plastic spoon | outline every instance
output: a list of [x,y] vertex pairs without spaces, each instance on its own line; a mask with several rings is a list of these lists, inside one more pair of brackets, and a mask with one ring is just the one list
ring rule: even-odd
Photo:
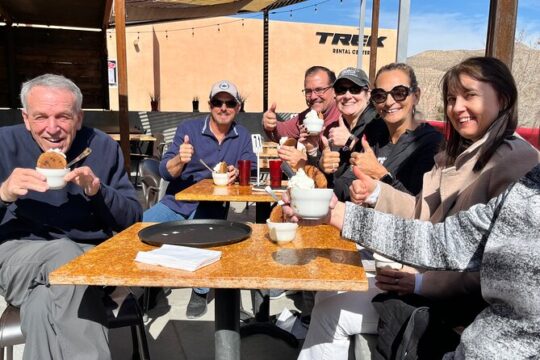
[[212,174],[214,171],[214,170],[207,165],[202,159],[199,159],[199,160],[201,163],[202,164],[209,170],[211,171]]
[[277,201],[277,203],[279,206],[283,206],[285,203],[284,201],[278,198],[276,194],[275,194],[270,186],[266,186],[265,189],[265,190],[273,199]]
[[69,168],[76,163],[91,154],[92,151],[88,146],[81,154],[76,157],[66,165],[66,168]]

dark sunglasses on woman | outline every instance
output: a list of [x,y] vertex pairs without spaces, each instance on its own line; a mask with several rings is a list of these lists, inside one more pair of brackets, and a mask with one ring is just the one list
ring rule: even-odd
[[237,102],[234,100],[230,100],[224,101],[217,99],[213,99],[209,101],[212,107],[218,107],[220,108],[225,104],[227,108],[234,108],[237,106]]
[[369,90],[365,87],[362,87],[357,85],[347,86],[339,86],[339,85],[333,88],[336,95],[344,95],[348,91],[353,95],[357,95],[361,93],[361,92],[365,90]]
[[387,99],[388,94],[392,95],[392,96],[395,101],[402,101],[406,99],[410,94],[414,92],[414,89],[403,85],[399,85],[388,91],[383,90],[385,89],[380,88],[376,88],[371,91],[371,100],[377,103],[384,103]]

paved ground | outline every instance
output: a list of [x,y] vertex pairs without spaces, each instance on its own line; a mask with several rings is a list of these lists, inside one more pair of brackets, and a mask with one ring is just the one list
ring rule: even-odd
[[[210,302],[207,314],[196,320],[186,320],[185,311],[191,293],[191,289],[173,289],[170,295],[165,298],[161,298],[156,308],[151,311],[146,325],[150,350],[152,359],[178,359],[199,360],[214,359],[214,302]],[[282,360],[296,359],[299,350],[292,348],[282,341],[263,335],[254,335],[242,340],[242,359],[254,359],[261,360],[278,358]],[[127,328],[111,330],[110,339],[113,359],[118,360],[131,359],[131,335]],[[244,211],[245,203],[233,203],[229,215],[229,220],[240,221],[253,221],[255,214],[254,207],[250,206],[248,212]],[[271,301],[271,314],[279,314],[285,307],[289,309],[298,309],[294,302],[299,305],[299,295]],[[251,312],[251,300],[249,291],[242,291],[242,302],[245,309]],[[15,360],[22,359],[23,344],[15,347]],[[0,296],[0,311],[4,310],[5,304]]]

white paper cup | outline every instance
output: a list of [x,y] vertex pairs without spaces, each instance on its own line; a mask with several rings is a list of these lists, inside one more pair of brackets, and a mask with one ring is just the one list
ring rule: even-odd
[[40,168],[36,167],[36,171],[46,176],[48,185],[50,190],[56,190],[64,188],[66,184],[64,180],[64,176],[69,173],[70,169],[69,168],[63,169],[48,169]]
[[382,256],[374,252],[373,256],[375,260],[375,265],[376,271],[377,271],[383,268],[388,268],[396,270],[400,270],[403,266],[402,264]]
[[309,134],[312,135],[318,135],[322,130],[324,124],[324,120],[320,119],[305,119],[303,123],[306,127]]
[[269,233],[271,240],[276,242],[281,245],[289,242],[295,239],[296,233],[299,224],[293,223],[283,223],[271,222],[269,218],[266,221],[268,227]]
[[220,186],[226,186],[228,183],[228,173],[219,173],[213,172],[212,175],[213,181],[215,185]]
[[333,189],[305,189],[291,188],[291,205],[297,215],[304,219],[312,220],[319,219],[328,214],[330,202],[333,195]]

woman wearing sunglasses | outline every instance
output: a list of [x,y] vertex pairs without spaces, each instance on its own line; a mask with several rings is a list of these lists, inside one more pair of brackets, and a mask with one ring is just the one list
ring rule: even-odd
[[[415,120],[416,107],[420,98],[420,91],[414,71],[409,65],[402,63],[391,63],[379,69],[375,79],[375,87],[371,92],[371,106],[383,121],[379,123],[385,127],[367,126],[365,134],[365,140],[355,139],[353,152],[345,165],[344,173],[336,172],[334,179],[334,191],[341,201],[350,200],[349,187],[355,178],[350,168],[349,163],[360,167],[363,171],[374,179],[382,181],[402,191],[416,195],[422,187],[422,177],[424,173],[431,169],[434,163],[433,159],[439,148],[443,136],[429,124]],[[355,97],[346,85],[336,82],[334,88],[338,109],[343,113],[351,98]],[[322,165],[327,172],[330,168],[331,164],[323,158]],[[339,131],[340,127],[330,129],[330,138]]]
[[[361,171],[355,170],[359,178],[351,185],[351,200],[358,204],[373,206],[378,210],[404,217],[430,221],[436,223],[476,204],[486,203],[523,175],[540,161],[539,153],[529,144],[513,135],[517,124],[517,91],[514,80],[508,68],[498,59],[486,57],[469,58],[448,70],[442,80],[443,99],[449,137],[443,151],[436,156],[434,169],[424,175],[422,192],[416,197],[397,190],[381,181],[375,181]],[[376,277],[378,288],[400,294],[418,294],[417,300],[435,309],[429,314],[441,313],[447,316],[445,320],[452,326],[467,326],[482,309],[480,279],[477,266],[470,266],[469,272],[447,271],[427,271],[417,274],[387,269],[382,269]],[[443,351],[452,349],[449,342],[427,350],[432,352],[430,358],[440,358]],[[345,215],[345,223],[356,222],[354,215],[360,212],[353,211]],[[377,232],[391,234],[378,222]],[[360,239],[359,232],[346,237]],[[454,255],[459,255],[460,248],[456,246]],[[414,241],[403,234],[407,241]],[[402,257],[392,254],[393,259]],[[345,209],[341,203],[337,208]]]
[[[380,116],[365,128],[366,140],[356,140],[355,150],[364,152],[353,152],[349,162],[360,167],[374,179],[386,182],[397,189],[416,195],[421,190],[423,174],[434,166],[434,157],[438,150],[443,137],[441,133],[428,124],[415,120],[415,108],[420,98],[420,91],[414,71],[410,66],[403,63],[392,63],[380,68],[375,79],[375,89],[371,90],[371,109]],[[360,333],[365,334],[375,334],[377,330],[378,315],[371,304],[371,299],[382,291],[375,287],[374,274],[367,274],[370,287],[369,292],[321,292],[317,294],[309,328],[299,359],[324,359],[331,355],[334,359],[346,358],[349,345],[349,336]],[[367,91],[340,74],[334,86],[337,105],[344,119],[348,119],[351,107],[362,99],[366,102],[370,99]],[[334,192],[340,201],[349,200],[349,187],[355,178],[348,160],[344,172],[339,178],[337,171],[334,175]],[[345,136],[340,133],[342,126],[330,129],[330,139],[342,140]],[[328,172],[328,160],[332,155],[325,152],[321,162]],[[373,131],[373,125],[377,121],[384,126]],[[372,253],[363,250],[363,257],[372,258]],[[335,161],[340,158],[336,154]]]

